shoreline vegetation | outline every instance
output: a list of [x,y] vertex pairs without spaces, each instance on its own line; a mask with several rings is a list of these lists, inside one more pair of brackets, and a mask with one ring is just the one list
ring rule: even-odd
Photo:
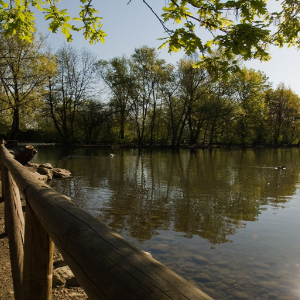
[[42,146],[69,147],[93,147],[117,149],[123,148],[126,149],[137,148],[144,149],[142,148],[149,149],[214,149],[218,148],[235,149],[239,149],[252,148],[256,149],[263,148],[300,148],[300,143],[294,144],[266,145],[237,144],[196,144],[192,145],[184,144],[177,145],[175,146],[167,144],[144,144],[142,145],[130,143],[126,144],[112,144],[98,143],[100,144],[95,143],[91,144],[79,143],[64,144],[62,143],[28,142],[18,141],[18,145],[25,146],[23,145]]
[[[5,77],[7,87],[13,94],[2,105],[3,114],[0,121],[3,136],[11,140],[59,142],[65,145],[84,144],[101,146],[116,145],[124,147],[161,147],[178,148],[183,147],[202,148],[221,147],[237,145],[245,147],[249,145],[279,145],[300,144],[300,97],[282,82],[274,89],[266,74],[240,65],[240,72],[232,72],[226,78],[214,80],[208,67],[194,68],[194,60],[190,58],[181,59],[175,64],[168,64],[159,57],[159,53],[153,48],[146,46],[136,49],[130,57],[116,57],[108,61],[100,60],[90,52],[64,45],[55,54],[51,52],[57,69],[52,77],[47,71],[41,94],[37,96],[33,93],[26,93],[22,99],[11,91],[10,86],[17,86],[16,90],[22,90],[23,82],[13,83],[10,70]],[[24,63],[20,57],[18,61],[8,61],[9,65],[16,63],[21,71]],[[17,105],[11,105],[13,99],[18,99]],[[28,80],[32,78],[32,74],[28,74]],[[22,71],[18,76],[23,77]]]

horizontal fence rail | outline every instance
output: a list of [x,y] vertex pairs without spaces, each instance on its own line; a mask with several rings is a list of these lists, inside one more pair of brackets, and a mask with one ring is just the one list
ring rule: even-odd
[[[15,293],[15,298],[24,300],[51,299],[53,242],[61,253],[64,259],[87,294],[89,299],[96,300],[102,299],[113,300],[141,299],[146,300],[163,300],[178,299],[205,300],[212,299],[195,286],[184,279],[110,230],[103,224],[81,209],[77,207],[63,196],[39,180],[17,161],[13,157],[2,143],[1,148],[1,167],[3,194],[6,210],[9,239],[14,241],[11,251],[11,260],[17,262],[12,268]],[[23,230],[24,223],[19,195],[19,190],[26,201],[25,220],[25,234]],[[8,210],[13,211],[13,216],[8,212]]]

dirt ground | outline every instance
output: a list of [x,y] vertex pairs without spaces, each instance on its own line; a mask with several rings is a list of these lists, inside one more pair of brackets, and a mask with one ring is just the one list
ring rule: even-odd
[[0,284],[0,298],[3,300],[10,300],[14,299],[13,285],[12,282],[11,269],[9,252],[8,239],[6,235],[5,236],[4,213],[4,204],[2,198],[0,198],[1,203],[0,204],[0,279],[1,277]]
[[[12,279],[10,259],[9,250],[8,238],[5,232],[4,208],[4,204],[2,198],[0,198],[0,300],[15,300],[14,295]],[[75,300],[79,300],[88,299],[88,298],[84,291],[81,287],[71,288],[65,288],[59,287],[61,288],[53,288],[52,293],[52,299],[56,300],[63,299],[69,300],[70,299]]]

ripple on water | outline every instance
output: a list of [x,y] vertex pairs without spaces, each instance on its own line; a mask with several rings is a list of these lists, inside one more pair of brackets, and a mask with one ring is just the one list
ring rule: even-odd
[[247,293],[237,290],[236,289],[233,293],[233,295],[234,299],[241,300],[252,300],[252,297],[247,294]]
[[211,282],[212,280],[211,276],[206,273],[202,273],[204,272],[200,273],[199,273],[195,276],[193,278],[196,282],[200,282],[204,283]]
[[192,261],[196,263],[201,265],[206,264],[210,263],[209,262],[206,258],[200,255],[191,255],[190,258]]

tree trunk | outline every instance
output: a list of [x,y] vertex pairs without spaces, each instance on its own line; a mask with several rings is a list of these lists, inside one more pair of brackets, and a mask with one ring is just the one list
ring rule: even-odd
[[151,120],[150,136],[150,145],[154,144],[153,143],[153,135],[155,126],[156,116],[156,102],[154,102],[153,107],[153,114]]
[[125,129],[124,131],[125,125],[125,111],[122,110],[121,112],[120,121],[120,128],[119,137],[122,141],[125,137]]
[[19,132],[19,127],[20,123],[18,122],[20,122],[19,117],[19,108],[17,107],[14,108],[13,120],[11,128],[11,132],[10,137],[11,140],[15,140],[16,139]]

